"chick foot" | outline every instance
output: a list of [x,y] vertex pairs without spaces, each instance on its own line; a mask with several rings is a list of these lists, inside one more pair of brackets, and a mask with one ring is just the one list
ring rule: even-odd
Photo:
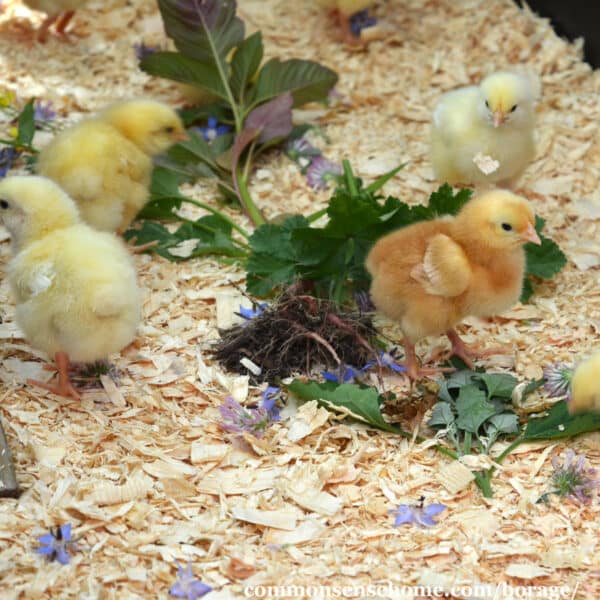
[[69,366],[70,362],[67,354],[63,352],[57,352],[55,355],[55,361],[58,372],[58,384],[53,384],[31,379],[26,380],[28,383],[35,386],[40,387],[60,396],[67,397],[71,397],[77,400],[81,400],[81,395],[71,383],[69,375]]
[[494,347],[483,349],[465,344],[454,329],[450,329],[446,334],[452,344],[452,348],[448,357],[457,356],[463,360],[469,369],[475,369],[474,358],[484,358],[492,355],[501,354],[506,354],[511,351],[505,347]]
[[404,365],[406,368],[406,374],[411,381],[417,381],[426,377],[436,376],[444,373],[456,371],[454,368],[442,367],[422,367],[418,362],[414,348],[414,345],[405,340],[403,344],[405,352],[405,360]]

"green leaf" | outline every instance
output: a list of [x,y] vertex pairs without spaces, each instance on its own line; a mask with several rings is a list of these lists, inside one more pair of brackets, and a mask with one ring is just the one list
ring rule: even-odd
[[244,24],[236,15],[237,4],[235,0],[159,0],[158,2],[166,33],[174,42],[176,47],[182,54],[209,64],[215,64],[217,59],[223,64],[229,51],[240,43],[244,38]]
[[259,105],[288,91],[292,93],[294,101],[294,107],[300,106],[309,102],[324,100],[337,81],[338,77],[334,71],[315,62],[306,60],[294,59],[283,61],[277,58],[273,58],[266,62],[260,71],[258,79],[253,89],[251,97],[252,107]]
[[518,382],[514,376],[506,373],[483,373],[477,375],[485,384],[488,391],[488,398],[497,397],[510,399],[513,391]]
[[18,146],[30,147],[35,134],[34,101],[32,98],[25,106],[18,117],[18,133],[14,144]]
[[405,162],[398,166],[381,176],[369,185],[366,189],[367,192],[375,194],[391,179],[401,170],[409,163]]
[[490,435],[490,430],[495,430],[493,434],[501,433],[508,434],[518,433],[519,429],[518,416],[514,413],[507,412],[493,415],[484,425],[487,434]]
[[558,245],[552,240],[540,235],[542,243],[540,246],[529,243],[525,245],[526,259],[527,268],[526,269],[526,274],[548,279],[552,277],[562,270],[567,263],[567,258]]
[[237,48],[231,62],[231,72],[230,85],[234,94],[238,101],[243,102],[244,94],[246,87],[258,69],[263,57],[263,50],[262,35],[259,30],[242,42]]
[[431,218],[435,218],[446,215],[456,215],[465,204],[466,204],[473,194],[473,191],[469,189],[461,189],[454,195],[453,190],[446,182],[436,191],[431,194],[429,199],[428,206],[431,212]]
[[496,410],[494,406],[486,400],[486,394],[475,385],[469,384],[460,388],[459,395],[456,401],[456,407],[458,414],[456,424],[459,429],[473,433],[477,433],[482,424],[492,416],[496,414]]
[[539,418],[531,418],[528,422],[525,430],[524,437],[524,441],[548,439],[556,439],[570,437],[600,429],[600,413],[596,412],[585,413],[574,415],[570,415],[565,401],[560,401],[553,406],[545,417]]
[[524,303],[528,301],[534,294],[534,290],[533,285],[530,278],[526,274],[523,281],[523,286],[521,295],[520,302]]
[[220,98],[228,100],[227,92],[215,66],[175,52],[157,52],[146,57],[140,61],[140,67],[149,74],[192,85],[212,93]]
[[174,198],[178,197],[183,198],[184,196],[180,193],[179,188],[181,181],[181,177],[168,169],[161,167],[157,167],[153,170],[150,191],[152,197],[170,197]]
[[329,409],[341,408],[345,414],[348,410],[353,417],[381,430],[396,433],[400,432],[399,428],[385,421],[381,413],[380,406],[383,400],[376,388],[352,384],[338,384],[334,382],[319,383],[311,381],[305,383],[296,379],[286,386],[288,390],[298,397],[304,400],[316,400]]
[[432,415],[427,425],[431,427],[439,426],[446,427],[450,425],[456,420],[451,406],[448,402],[437,402],[432,409]]

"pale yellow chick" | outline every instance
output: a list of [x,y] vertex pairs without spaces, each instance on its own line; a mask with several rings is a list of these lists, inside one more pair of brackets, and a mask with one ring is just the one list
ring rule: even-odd
[[586,360],[579,364],[574,373],[571,382],[571,399],[568,405],[569,412],[574,413],[586,411],[600,411],[600,352],[597,352]]
[[438,372],[440,369],[420,369],[416,360],[415,343],[428,336],[446,334],[452,343],[452,353],[462,358],[469,367],[473,367],[472,358],[489,354],[468,348],[453,328],[467,316],[491,316],[510,308],[520,298],[525,267],[524,243],[541,244],[534,227],[535,219],[533,211],[525,199],[505,190],[494,190],[475,197],[465,205],[456,217],[446,217],[418,223],[399,229],[378,240],[368,255],[365,265],[372,277],[371,296],[378,311],[399,323],[403,333],[407,372],[411,379]]
[[132,100],[119,103],[109,107],[93,117],[84,120],[58,133],[51,143],[40,152],[36,169],[38,173],[55,181],[71,196],[78,206],[82,220],[97,229],[122,233],[149,199],[149,189],[153,167],[152,157],[165,151],[176,142],[186,139],[185,129],[178,115],[171,107],[153,100]]
[[46,42],[49,29],[56,22],[56,31],[59,35],[64,36],[66,27],[75,13],[75,10],[80,8],[90,0],[23,0],[26,5],[31,9],[45,13],[47,16],[40,28],[37,37],[39,42]]
[[[453,184],[502,183],[509,184],[517,179],[534,157],[534,103],[537,93],[535,80],[522,75],[510,72],[498,72],[485,78],[479,86],[470,86],[451,91],[443,95],[434,109],[431,136],[431,158],[435,176],[438,181]],[[492,168],[476,165],[480,161],[488,162]]]
[[69,361],[88,363],[107,358],[109,354],[119,351],[133,340],[140,318],[140,297],[134,264],[123,242],[112,234],[96,231],[81,222],[75,204],[57,184],[43,177],[19,176],[0,180],[0,220],[10,232],[14,254],[8,266],[8,277],[16,302],[16,321],[31,345],[55,358],[58,371],[58,383],[54,385],[35,381],[30,382],[58,394],[79,398],[79,393],[69,380]]
[[350,26],[350,17],[356,13],[369,8],[374,2],[374,0],[316,0],[319,5],[329,10],[337,15],[338,20],[343,36],[345,42],[353,46],[361,41],[353,35]]

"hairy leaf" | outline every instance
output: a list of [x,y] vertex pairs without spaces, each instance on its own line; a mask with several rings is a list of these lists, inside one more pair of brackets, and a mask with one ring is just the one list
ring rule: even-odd
[[158,52],[143,58],[140,62],[140,67],[149,74],[193,85],[211,93],[222,99],[227,100],[228,96],[223,83],[215,66],[176,52]]
[[553,406],[545,417],[539,418],[531,418],[528,422],[525,430],[524,437],[524,441],[547,439],[555,439],[575,436],[584,433],[594,431],[600,429],[600,412],[595,412],[583,413],[574,415],[570,415],[565,401],[559,401]]
[[397,433],[401,430],[397,426],[387,423],[382,416],[380,406],[383,401],[376,388],[353,384],[338,384],[334,382],[317,383],[313,381],[305,382],[296,379],[286,386],[288,390],[298,397],[304,400],[315,400],[330,410],[342,409],[345,414],[349,412],[351,416],[372,426],[385,431]]
[[456,401],[456,408],[458,415],[456,422],[458,428],[471,433],[477,433],[482,424],[492,416],[496,414],[496,410],[494,406],[486,400],[486,394],[475,385],[469,384],[460,388],[459,395]]
[[337,82],[338,77],[334,71],[315,62],[297,59],[292,59],[281,62],[278,58],[271,58],[261,69],[251,97],[252,106],[257,106],[288,91],[292,93],[294,104],[292,106],[296,107],[312,101],[322,101]]
[[182,54],[214,66],[218,61],[223,65],[228,52],[244,40],[244,24],[236,15],[237,4],[235,0],[159,0],[158,4],[163,20],[166,34],[174,41],[176,47]]
[[431,427],[437,426],[446,427],[455,421],[455,416],[453,412],[451,404],[447,402],[438,402],[433,408],[431,417],[427,424]]

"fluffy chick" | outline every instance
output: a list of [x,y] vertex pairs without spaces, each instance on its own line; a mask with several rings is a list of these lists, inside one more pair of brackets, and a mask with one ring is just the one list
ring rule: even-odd
[[[537,94],[535,81],[519,74],[510,72],[498,72],[485,78],[479,86],[470,86],[451,91],[443,95],[434,109],[431,136],[431,158],[435,176],[439,181],[454,184],[464,184],[509,182],[516,180],[533,158],[535,151],[533,134],[534,126],[534,102]],[[474,159],[479,154],[490,157],[500,164],[494,172],[486,174],[475,164]]]
[[586,411],[600,411],[600,381],[599,377],[600,369],[600,352],[597,352],[586,360],[579,364],[574,373],[571,382],[571,400],[568,404],[569,413],[574,413]]
[[534,227],[534,213],[525,199],[504,190],[492,190],[469,201],[455,218],[447,217],[419,223],[398,230],[380,239],[371,250],[365,264],[372,277],[371,294],[376,308],[386,316],[399,322],[404,335],[407,373],[413,380],[440,370],[418,368],[414,347],[415,343],[424,337],[446,333],[452,344],[452,354],[458,355],[470,366],[477,353],[466,347],[453,328],[468,315],[489,316],[504,311],[517,302],[521,294],[525,263],[524,242],[541,243]]
[[133,262],[122,241],[111,234],[96,231],[81,222],[75,204],[57,184],[43,177],[19,176],[0,180],[0,219],[10,232],[14,254],[8,266],[8,278],[16,300],[16,320],[31,345],[55,357],[58,373],[58,383],[54,385],[35,381],[29,382],[61,395],[79,398],[79,393],[71,383],[68,371],[70,361],[89,363],[102,359],[128,345],[134,337],[140,318],[140,296]]
[[75,10],[80,8],[88,2],[88,0],[23,0],[26,5],[30,8],[37,11],[44,12],[47,16],[38,31],[37,36],[38,41],[42,42],[46,42],[49,29],[56,22],[56,31],[59,35],[64,36],[66,27],[75,13]]
[[148,200],[153,163],[152,157],[166,151],[172,144],[187,138],[180,118],[172,108],[160,102],[145,99],[126,101],[110,106],[96,116],[86,119],[60,132],[47,147],[40,152],[36,172],[55,181],[76,201],[83,221],[100,230],[123,232]]
[[341,29],[344,41],[351,45],[360,44],[360,40],[354,36],[351,30],[350,17],[356,13],[368,8],[374,3],[373,0],[316,0],[319,5],[329,10],[336,15]]

